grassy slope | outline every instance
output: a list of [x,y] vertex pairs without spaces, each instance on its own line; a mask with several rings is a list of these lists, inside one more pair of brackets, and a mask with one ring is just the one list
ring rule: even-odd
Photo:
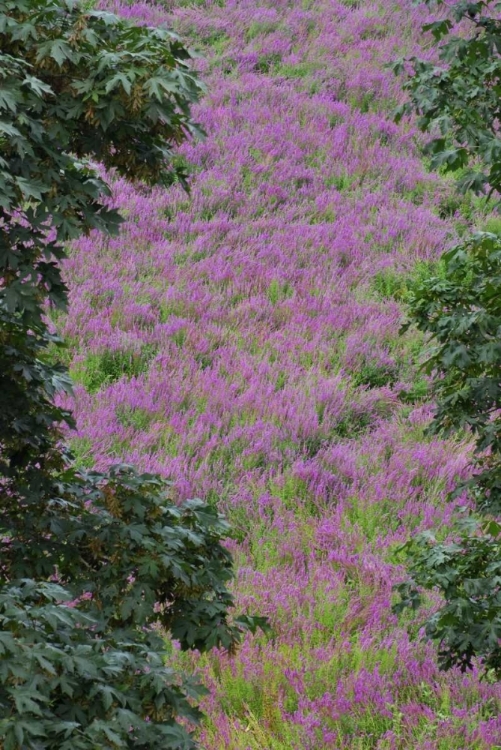
[[275,638],[248,640],[236,657],[212,656],[198,663],[212,689],[201,739],[208,750],[270,750],[491,748],[501,740],[500,688],[479,683],[477,675],[439,674],[431,649],[409,640],[405,625],[390,614],[391,586],[403,573],[394,551],[413,529],[449,525],[454,510],[443,502],[446,490],[465,467],[469,451],[464,443],[431,441],[422,434],[430,413],[425,384],[414,367],[423,343],[415,334],[398,337],[406,279],[424,271],[466,219],[475,220],[475,205],[454,198],[451,187],[423,169],[410,126],[396,127],[390,118],[399,88],[383,65],[398,54],[414,50],[423,13],[406,2],[342,3],[332,0],[226,0],[165,5],[106,3],[120,12],[153,23],[171,23],[205,50],[208,59],[200,64],[210,92],[198,115],[209,134],[207,142],[184,147],[182,157],[194,166],[192,198],[176,190],[147,194],[116,182],[116,200],[129,219],[119,239],[91,238],[75,245],[65,271],[72,289],[71,314],[62,324],[72,344],[73,372],[80,383],[75,404],[80,430],[74,444],[80,462],[105,464],[122,458],[173,478],[178,497],[199,495],[221,505],[234,525],[238,604],[269,615],[275,627]]

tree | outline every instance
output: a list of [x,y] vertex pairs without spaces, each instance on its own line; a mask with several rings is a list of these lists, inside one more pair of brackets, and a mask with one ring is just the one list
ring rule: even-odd
[[[439,590],[445,602],[425,624],[425,634],[439,643],[439,662],[444,669],[459,665],[463,671],[472,667],[474,657],[481,657],[486,671],[501,679],[501,528],[497,520],[501,512],[501,282],[501,242],[499,236],[479,231],[443,255],[443,272],[416,285],[409,299],[409,320],[404,329],[413,324],[430,337],[433,348],[423,368],[434,377],[435,413],[430,432],[447,435],[457,430],[467,430],[475,438],[476,450],[470,478],[456,488],[455,495],[467,491],[475,503],[476,513],[468,513],[458,525],[454,541],[438,542],[430,531],[417,536],[405,545],[412,578],[398,586],[402,599],[394,608],[398,612],[407,607],[418,608],[421,603],[420,588]],[[423,31],[431,31],[438,46],[440,66],[414,58],[409,61],[412,76],[404,83],[411,100],[397,111],[397,119],[415,110],[420,128],[433,134],[424,149],[432,156],[431,166],[459,172],[459,191],[488,192],[488,198],[501,191],[501,142],[499,138],[501,79],[501,22],[488,3],[459,2],[452,9],[454,22],[463,21],[472,33],[452,36],[453,22],[448,17],[425,26]],[[405,60],[394,65],[397,73],[406,68]]]
[[190,105],[198,100],[203,88],[190,66],[192,54],[171,31],[134,26],[107,13],[88,11],[72,0],[0,0],[0,743],[2,749],[92,750],[98,748],[195,748],[189,724],[200,717],[195,703],[202,690],[193,680],[171,669],[165,631],[180,641],[181,647],[205,650],[217,645],[232,651],[244,631],[265,621],[246,616],[229,620],[233,598],[227,586],[233,576],[232,559],[222,542],[229,529],[216,510],[195,499],[176,507],[168,498],[168,482],[121,465],[103,473],[77,471],[62,438],[62,424],[73,425],[72,415],[55,404],[54,395],[72,388],[66,371],[49,352],[63,343],[49,331],[44,315],[47,305],[64,311],[68,295],[59,270],[66,241],[94,230],[116,232],[121,218],[107,203],[111,190],[94,165],[98,162],[126,178],[152,184],[186,180],[183,172],[172,167],[172,148],[199,129],[191,118]]
[[457,430],[468,430],[475,438],[477,451],[471,477],[456,488],[456,494],[467,491],[475,501],[476,509],[485,517],[482,522],[470,514],[459,524],[457,540],[439,544],[432,533],[426,532],[409,541],[405,547],[409,555],[412,580],[399,585],[402,600],[396,607],[397,612],[407,606],[417,608],[422,601],[416,586],[440,590],[446,603],[426,622],[426,635],[440,642],[439,659],[444,669],[458,664],[464,669],[471,667],[473,656],[483,656],[486,668],[501,676],[501,527],[496,521],[501,509],[501,298],[501,240],[495,235],[483,232],[475,234],[442,256],[443,262],[442,275],[429,278],[416,285],[410,295],[410,319],[405,328],[412,323],[431,337],[434,346],[424,366],[427,373],[434,375],[434,393],[437,403],[430,432],[448,435]]
[[[499,123],[501,116],[501,22],[497,15],[496,2],[472,2],[461,0],[450,7],[452,18],[443,18],[422,27],[423,32],[431,32],[437,48],[439,64],[414,57],[396,61],[392,66],[397,75],[407,70],[408,74],[404,87],[410,98],[396,112],[397,122],[406,114],[418,113],[418,127],[433,134],[425,147],[425,153],[431,156],[431,168],[440,168],[446,172],[459,172],[458,189],[462,192],[469,190],[490,195],[501,192],[501,140],[499,136]],[[450,34],[461,21],[466,27],[466,34]],[[441,7],[444,0],[427,0],[428,5]]]

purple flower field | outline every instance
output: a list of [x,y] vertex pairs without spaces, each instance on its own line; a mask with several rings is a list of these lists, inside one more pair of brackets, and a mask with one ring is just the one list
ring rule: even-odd
[[179,154],[192,170],[192,196],[177,188],[147,192],[116,180],[114,198],[127,220],[118,238],[86,238],[73,245],[64,271],[71,289],[70,316],[55,322],[69,341],[79,431],[71,441],[80,464],[102,467],[123,460],[172,479],[175,498],[200,497],[219,505],[236,531],[231,546],[239,570],[235,585],[238,607],[269,616],[275,637],[249,637],[236,656],[189,657],[210,689],[199,739],[206,750],[477,750],[501,746],[501,686],[480,682],[478,674],[439,673],[433,648],[410,638],[408,628],[419,634],[409,616],[399,621],[391,614],[392,586],[406,574],[396,550],[414,530],[434,527],[446,533],[455,509],[444,498],[466,466],[470,449],[466,439],[443,442],[423,435],[432,410],[417,363],[425,344],[418,333],[397,334],[403,318],[402,289],[429,266],[467,222],[482,222],[480,203],[455,196],[452,183],[426,171],[417,148],[420,137],[409,123],[394,125],[391,111],[401,97],[400,83],[385,66],[392,58],[420,50],[419,29],[428,12],[406,0],[168,0],[164,3],[106,1],[100,5],[142,22],[173,26],[206,56],[198,64],[209,91],[196,116],[209,134],[206,141],[183,146]]

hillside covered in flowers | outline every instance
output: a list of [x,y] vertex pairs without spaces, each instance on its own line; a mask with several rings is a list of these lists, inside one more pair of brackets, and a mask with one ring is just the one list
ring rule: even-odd
[[417,367],[426,342],[413,330],[399,336],[407,292],[467,225],[486,223],[479,200],[456,196],[452,182],[428,171],[419,149],[422,138],[411,123],[394,124],[392,111],[402,98],[401,84],[386,65],[402,54],[429,54],[419,31],[429,12],[407,0],[195,0],[136,2],[103,1],[100,5],[141,23],[171,26],[204,55],[197,64],[209,92],[195,113],[208,139],[182,146],[176,158],[191,172],[191,196],[178,186],[150,191],[114,180],[114,201],[127,220],[117,238],[95,236],[73,243],[64,272],[72,294],[69,317],[54,320],[70,344],[68,355],[76,385],[74,407],[79,429],[71,442],[80,465],[102,468],[122,460],[171,479],[175,498],[202,497],[225,511],[235,533],[230,545],[238,567],[235,591],[239,608],[269,616],[274,635],[249,637],[236,655],[215,654],[191,659],[209,689],[199,741],[208,750],[485,750],[501,745],[500,686],[479,681],[479,674],[439,673],[434,649],[418,640],[419,621],[392,615],[393,585],[405,577],[405,561],[397,550],[417,529],[438,528],[445,534],[456,509],[445,497],[465,468],[472,451],[466,439],[439,441],[424,434],[432,412],[427,381]]

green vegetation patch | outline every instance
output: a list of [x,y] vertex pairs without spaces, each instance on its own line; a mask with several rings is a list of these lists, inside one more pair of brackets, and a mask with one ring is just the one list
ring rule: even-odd
[[116,382],[123,378],[137,377],[147,371],[149,364],[156,352],[156,348],[147,344],[137,353],[125,350],[107,350],[100,352],[94,352],[87,355],[83,362],[79,363],[72,368],[71,373],[74,381],[84,386],[89,393],[94,393],[110,383]]

